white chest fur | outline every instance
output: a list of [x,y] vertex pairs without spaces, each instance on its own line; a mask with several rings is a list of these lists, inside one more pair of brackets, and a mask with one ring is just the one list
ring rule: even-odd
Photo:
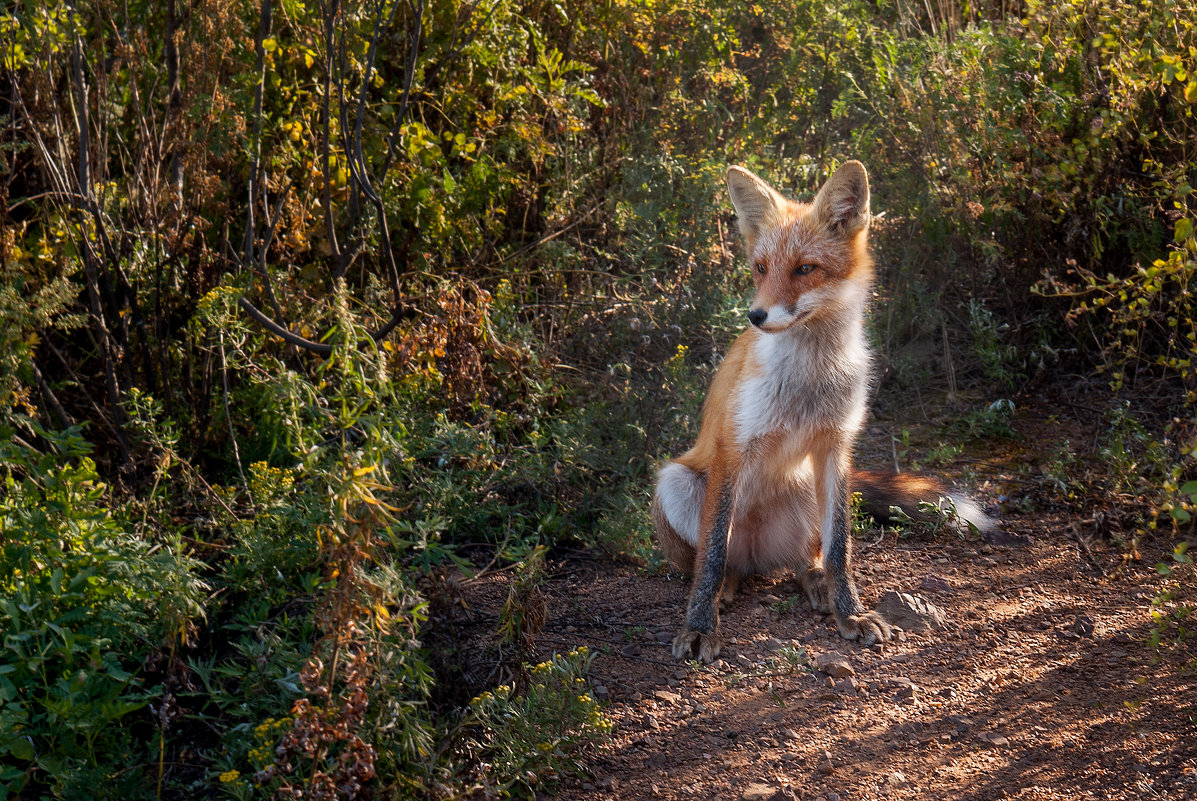
[[863,336],[862,313],[843,318],[823,321],[809,326],[798,325],[777,334],[758,332],[751,343],[753,368],[749,378],[742,382],[735,399],[735,416],[738,445],[745,447],[758,438],[779,433],[796,434],[831,429],[851,437],[860,426],[865,413],[870,363],[870,355]]

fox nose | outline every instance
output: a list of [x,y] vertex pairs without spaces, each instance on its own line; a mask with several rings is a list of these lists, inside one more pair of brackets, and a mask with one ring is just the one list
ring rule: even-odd
[[767,309],[751,309],[748,314],[748,318],[753,325],[759,327],[764,323],[768,315]]

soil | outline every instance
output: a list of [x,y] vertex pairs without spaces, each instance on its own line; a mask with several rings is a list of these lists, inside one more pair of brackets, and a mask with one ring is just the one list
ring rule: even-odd
[[[1011,504],[1002,510],[1001,530],[990,540],[947,534],[857,540],[855,571],[863,602],[870,607],[889,589],[916,594],[944,612],[942,628],[900,634],[892,643],[868,648],[841,639],[831,619],[811,613],[793,576],[749,579],[721,618],[723,651],[714,665],[679,664],[671,658],[670,643],[681,623],[689,586],[683,578],[578,552],[557,559],[543,587],[549,616],[537,642],[541,658],[585,643],[595,654],[590,683],[616,727],[610,742],[584,757],[589,776],[565,780],[538,797],[598,801],[602,799],[823,799],[1197,799],[1197,681],[1192,641],[1157,650],[1150,645],[1152,600],[1167,581],[1154,570],[1166,541],[1133,559],[1103,537],[1087,535],[1101,516],[1086,521],[1063,512],[1020,512]],[[466,601],[489,618],[506,597],[507,577],[499,573],[472,584]],[[992,507],[1017,475],[982,465],[979,496]],[[806,659],[796,666],[777,654],[783,648],[799,650]],[[843,655],[840,666],[815,667],[833,653]],[[1033,431],[1023,448],[1042,448]]]

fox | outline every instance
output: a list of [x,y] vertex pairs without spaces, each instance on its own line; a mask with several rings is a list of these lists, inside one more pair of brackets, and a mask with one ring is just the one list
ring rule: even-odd
[[986,532],[994,523],[968,496],[952,492],[933,477],[853,470],[855,442],[866,416],[873,362],[864,327],[875,275],[867,241],[871,220],[869,180],[863,164],[852,159],[838,167],[808,204],[788,199],[762,179],[739,165],[726,170],[726,184],[756,288],[747,315],[749,324],[733,343],[709,385],[695,446],[658,469],[651,513],[658,547],[672,567],[692,577],[683,628],[672,641],[673,658],[711,663],[720,654],[719,604],[732,602],[743,577],[792,569],[813,611],[833,614],[840,636],[867,646],[892,640],[893,628],[881,614],[863,607],[852,574],[850,503],[853,491],[862,493],[866,510],[886,519],[892,506],[904,507],[914,517],[917,501],[950,498],[959,519]]

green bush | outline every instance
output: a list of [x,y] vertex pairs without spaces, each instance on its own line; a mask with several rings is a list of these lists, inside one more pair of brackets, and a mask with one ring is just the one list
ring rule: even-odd
[[154,543],[141,536],[135,525],[109,512],[110,490],[98,478],[88,444],[73,430],[57,434],[41,432],[48,446],[43,453],[17,439],[0,447],[5,489],[0,505],[0,628],[4,633],[0,677],[0,756],[0,793],[3,797],[136,798],[149,796],[146,777],[155,773],[155,728],[145,711],[154,701],[162,705],[162,688],[145,677],[149,656],[185,645],[194,626],[202,621],[205,584],[198,578],[201,565],[186,555],[179,540]]
[[460,746],[471,755],[470,763],[482,766],[477,783],[502,797],[532,797],[536,789],[563,777],[585,772],[577,760],[587,745],[600,741],[612,730],[612,725],[590,693],[585,679],[592,657],[584,646],[565,654],[558,654],[532,668],[527,688],[519,694],[511,686],[502,685],[473,698],[462,725],[468,736]]

